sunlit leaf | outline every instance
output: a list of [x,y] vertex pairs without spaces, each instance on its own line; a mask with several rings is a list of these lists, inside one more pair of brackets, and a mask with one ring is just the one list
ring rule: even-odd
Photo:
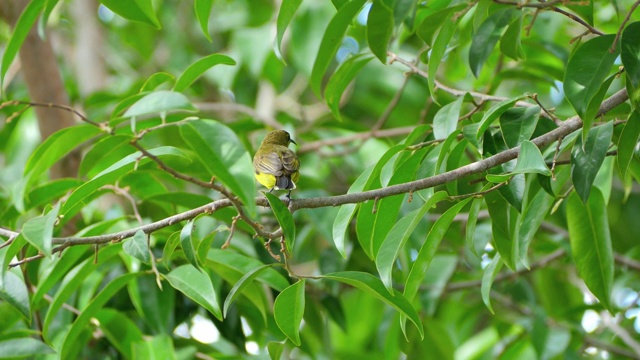
[[503,264],[499,254],[495,254],[494,258],[493,258],[489,264],[484,270],[481,286],[481,293],[482,299],[485,304],[492,314],[495,314],[491,304],[491,298],[490,294],[492,285],[496,277],[499,273]]
[[153,8],[152,0],[136,0],[124,2],[117,0],[100,0],[101,3],[115,13],[126,19],[143,23],[150,25],[157,29],[162,28]]
[[295,240],[296,233],[295,224],[293,217],[291,213],[287,207],[279,198],[274,195],[270,193],[265,193],[265,195],[275,216],[283,231],[283,234],[286,246],[288,252],[291,253]]
[[35,358],[55,354],[54,350],[44,343],[34,338],[24,337],[26,338],[19,338],[0,340],[0,359]]
[[342,42],[343,37],[354,16],[360,11],[366,0],[353,0],[339,8],[338,12],[331,20],[326,29],[315,60],[312,71],[310,81],[311,87],[317,96],[320,97],[323,78]]
[[186,96],[178,92],[166,90],[158,90],[145,95],[132,105],[123,115],[124,118],[133,117],[150,114],[160,113],[173,110],[191,111],[195,111],[196,109],[191,103]]
[[23,317],[28,321],[31,321],[31,309],[28,292],[24,280],[13,272],[11,271],[5,271],[0,280],[0,298],[5,302],[9,304],[20,312]]
[[354,78],[360,71],[373,57],[364,54],[352,56],[341,64],[341,65],[331,77],[327,84],[324,93],[324,97],[335,118],[342,121],[342,117],[340,113],[340,101],[345,90]]
[[197,242],[197,238],[193,234],[194,227],[196,222],[192,220],[187,222],[180,232],[180,243],[186,258],[196,269],[200,268],[196,252],[197,244],[194,242]]
[[209,18],[213,5],[214,0],[194,0],[194,7],[197,20],[203,33],[209,42],[213,41],[209,32],[208,24],[209,22]]
[[57,203],[46,215],[38,216],[28,220],[23,226],[21,233],[24,238],[41,252],[47,256],[51,256],[53,230],[57,219],[60,207],[60,203]]
[[433,121],[433,131],[435,139],[447,139],[449,135],[457,129],[460,112],[464,97],[460,96],[454,101],[442,107],[435,115]]
[[229,292],[224,302],[223,307],[223,316],[226,317],[227,312],[229,308],[246,287],[248,285],[254,280],[265,270],[270,268],[274,266],[273,264],[265,264],[254,269],[244,275],[233,287]]
[[305,279],[300,279],[299,281],[285,289],[279,294],[274,303],[274,315],[276,323],[280,329],[296,346],[300,346],[301,342],[300,337],[299,330],[305,307]]
[[174,91],[179,92],[183,92],[197,79],[208,70],[213,67],[220,64],[227,65],[234,65],[237,63],[233,59],[226,55],[220,54],[211,54],[191,64],[178,78],[173,88]]
[[217,295],[209,277],[205,272],[199,270],[191,265],[185,264],[174,269],[165,276],[173,288],[181,292],[195,302],[202,306],[218,319],[222,321],[222,313],[217,299]]
[[281,45],[284,34],[292,19],[295,13],[302,2],[302,0],[283,0],[281,4],[277,19],[277,33],[273,48],[277,58],[281,61],[286,64],[283,57],[281,53]]
[[131,238],[124,241],[123,246],[123,250],[128,254],[144,263],[149,264],[150,262],[150,250],[147,243],[147,236],[144,232],[140,230]]
[[518,146],[522,141],[530,139],[534,132],[540,115],[540,107],[538,106],[526,107],[528,108],[520,107],[507,109],[500,117],[499,121],[503,137],[507,145],[511,148]]

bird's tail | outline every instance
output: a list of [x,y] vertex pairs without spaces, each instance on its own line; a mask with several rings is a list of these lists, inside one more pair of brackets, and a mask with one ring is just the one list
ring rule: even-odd
[[278,190],[292,190],[296,188],[295,184],[292,180],[290,176],[279,176],[281,177],[276,177],[276,182],[275,189]]

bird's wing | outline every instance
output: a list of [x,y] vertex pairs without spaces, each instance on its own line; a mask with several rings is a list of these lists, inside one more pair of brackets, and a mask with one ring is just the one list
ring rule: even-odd
[[262,153],[255,156],[253,164],[255,169],[257,173],[270,174],[276,176],[281,176],[283,173],[282,169],[283,169],[282,161],[276,152],[269,152],[267,153]]
[[299,170],[300,165],[299,160],[293,151],[289,149],[286,149],[288,150],[282,152],[282,163],[284,170],[286,174],[291,174]]

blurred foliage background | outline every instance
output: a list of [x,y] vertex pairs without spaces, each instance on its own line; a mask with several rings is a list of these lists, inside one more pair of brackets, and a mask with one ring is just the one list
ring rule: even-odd
[[[0,137],[0,253],[0,358],[140,358],[211,359],[238,358],[503,359],[640,358],[639,286],[640,180],[638,93],[640,31],[638,1],[344,0],[320,1],[227,0],[43,1],[4,0],[0,7],[0,46],[3,50]],[[251,176],[250,159],[266,132],[285,128],[296,142],[302,176],[292,198],[302,204],[293,214],[278,205],[269,206]],[[361,200],[313,205],[313,199],[372,190],[453,171],[562,128],[580,115],[588,125],[521,153],[520,159],[438,183],[436,187]],[[617,105],[596,118],[594,111],[609,96]],[[281,252],[281,234],[296,234],[286,240],[291,253]],[[50,58],[29,48],[53,48]],[[626,89],[631,100],[617,96]]]

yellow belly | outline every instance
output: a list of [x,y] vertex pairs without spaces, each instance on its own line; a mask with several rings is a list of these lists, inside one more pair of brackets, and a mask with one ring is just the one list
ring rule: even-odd
[[276,178],[274,175],[268,174],[264,174],[260,173],[262,174],[256,174],[255,177],[258,182],[264,186],[269,189],[271,189],[275,186],[276,182]]

